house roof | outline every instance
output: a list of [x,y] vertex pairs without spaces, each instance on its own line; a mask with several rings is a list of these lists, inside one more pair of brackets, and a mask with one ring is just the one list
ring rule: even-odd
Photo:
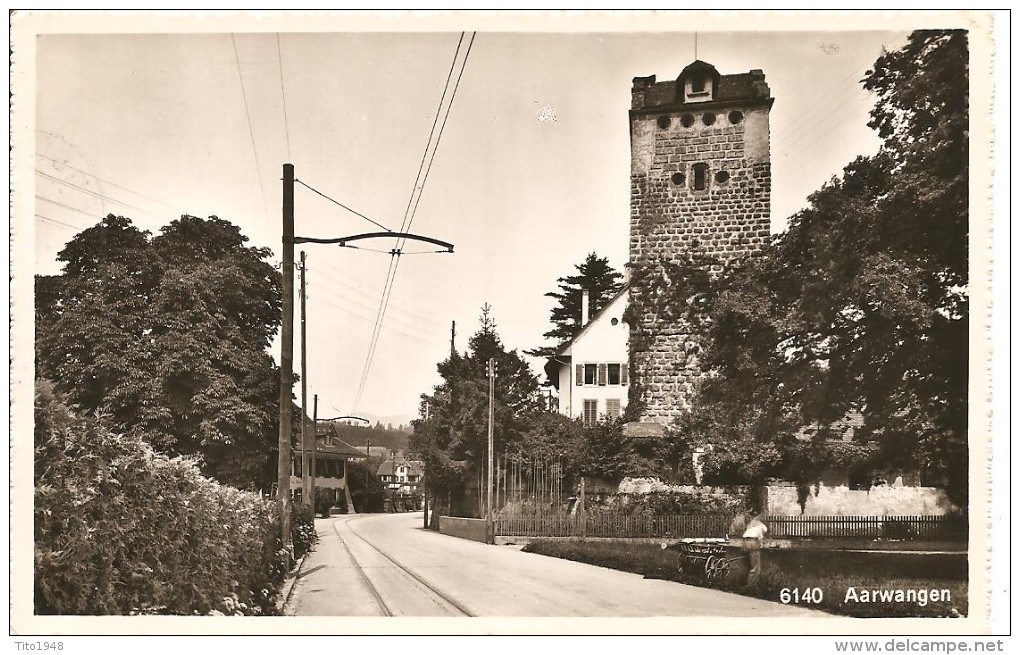
[[413,475],[421,475],[424,467],[424,463],[416,460],[409,460],[402,457],[390,458],[381,463],[377,471],[377,475],[384,475],[391,476],[395,474],[396,467],[400,465],[406,465],[408,468],[408,474]]
[[592,325],[601,318],[611,305],[612,305],[629,290],[629,284],[624,284],[620,291],[609,300],[603,307],[599,309],[581,329],[570,339],[566,341],[558,347],[553,356],[547,360],[544,369],[549,379],[552,383],[554,387],[558,388],[558,377],[555,372],[559,367],[569,364],[571,359],[570,355],[564,354],[581,336],[585,334]]
[[[315,450],[317,455],[332,455],[347,459],[362,459],[368,457],[364,452],[360,452],[356,449],[348,444],[340,440],[327,440],[317,442]],[[300,452],[303,450],[300,441],[294,445],[294,452]]]
[[[858,410],[849,410],[845,415],[831,422],[825,431],[830,440],[853,441],[857,431],[864,426],[864,415]],[[817,434],[823,431],[823,427],[817,421],[800,428],[795,435],[797,439],[803,441],[810,440]]]
[[590,317],[589,321],[570,339],[559,346],[554,356],[564,356],[564,352],[586,333],[592,325],[602,317],[602,316],[615,301],[627,292],[629,288],[629,284],[625,284],[616,295],[615,295],[602,307]]

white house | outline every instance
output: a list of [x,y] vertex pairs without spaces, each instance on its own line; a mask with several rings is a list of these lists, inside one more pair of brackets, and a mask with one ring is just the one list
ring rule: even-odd
[[589,320],[588,313],[588,293],[583,292],[581,330],[575,337],[561,346],[545,365],[545,371],[558,392],[558,412],[591,423],[601,416],[618,417],[627,405],[629,372],[628,367],[628,346],[629,330],[623,320],[628,294],[626,286]]

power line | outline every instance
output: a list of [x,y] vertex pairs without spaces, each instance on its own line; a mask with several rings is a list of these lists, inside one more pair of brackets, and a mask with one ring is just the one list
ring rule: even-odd
[[[362,298],[368,298],[370,294],[365,293],[363,289],[326,272],[328,270],[340,275],[343,275],[333,269],[326,268],[324,265],[319,267],[310,269],[312,272],[322,276],[352,291],[358,296]],[[413,310],[406,304],[400,306],[399,311],[403,312],[420,320],[431,321],[436,322],[437,325],[442,324],[435,317],[420,311]]]
[[145,199],[161,205],[174,211],[174,207],[161,201],[145,195],[129,188],[98,176],[88,171],[73,166],[57,159],[35,152],[36,157],[50,161],[62,167],[70,169],[91,177],[99,181],[121,189]]
[[93,218],[102,218],[96,216],[94,213],[83,210],[36,194],[36,199],[44,201],[64,208],[73,211],[80,213]]
[[[309,293],[309,299],[314,298],[317,303],[321,303],[332,307],[350,316],[366,323],[373,323],[373,320],[365,317],[353,311],[349,308],[333,302],[326,298]],[[392,325],[386,325],[386,329],[405,337],[423,343],[430,343],[419,335],[404,331]]]
[[82,230],[86,228],[84,228],[60,221],[35,212],[35,217],[49,222],[75,230]]
[[36,174],[80,191],[86,194],[102,200],[112,202],[147,214],[161,220],[163,218],[145,209],[116,199],[97,192],[87,188],[48,174],[37,169],[35,169]]
[[287,115],[287,107],[284,82],[282,58],[282,52],[280,42],[280,35],[277,31],[276,38],[278,56],[280,83],[281,92],[283,107],[283,112],[285,127],[285,131],[287,151],[287,160],[291,162],[291,157],[289,131],[289,127]]
[[[322,284],[316,286],[309,284],[310,288],[317,289],[340,301],[350,303],[360,308],[370,311],[376,310],[374,299],[367,298],[356,289],[349,290],[338,285],[331,285],[323,279]],[[407,328],[416,327],[426,322],[436,325],[442,325],[435,318],[421,315],[410,311],[403,307],[399,307],[399,313],[393,318],[406,324]],[[314,275],[328,277],[318,269],[308,269]]]
[[379,223],[359,212],[338,201],[305,183],[299,179],[295,179],[295,182],[301,185],[342,208],[362,218],[388,232],[392,232],[392,230]]
[[248,125],[250,138],[253,150],[256,172],[259,183],[264,209],[264,216],[266,221],[269,222],[269,214],[264,185],[262,178],[261,169],[257,152],[251,117],[244,84],[239,57],[236,44],[236,35],[231,32],[231,37],[236,66]]

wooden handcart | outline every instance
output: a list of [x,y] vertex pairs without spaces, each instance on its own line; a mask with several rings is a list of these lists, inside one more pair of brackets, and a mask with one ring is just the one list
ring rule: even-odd
[[726,549],[730,542],[727,538],[685,538],[674,542],[661,543],[662,549],[675,549],[677,553],[677,570],[681,573],[692,573],[702,571],[708,579],[723,578],[729,570],[730,563],[741,558],[726,558]]

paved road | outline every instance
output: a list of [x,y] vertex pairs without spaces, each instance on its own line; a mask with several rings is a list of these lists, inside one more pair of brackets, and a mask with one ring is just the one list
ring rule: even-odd
[[508,546],[491,546],[423,530],[421,513],[348,516],[315,520],[320,542],[306,560],[284,613],[311,616],[461,616],[536,617],[764,616],[830,616],[819,612],[663,580],[652,580],[633,574],[523,552]]

